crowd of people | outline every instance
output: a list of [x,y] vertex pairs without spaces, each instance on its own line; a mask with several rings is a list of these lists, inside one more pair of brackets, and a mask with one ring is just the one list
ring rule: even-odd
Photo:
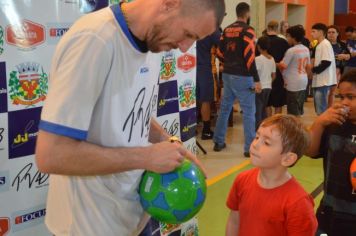
[[[273,20],[269,22],[261,37],[257,38],[254,29],[249,25],[250,8],[247,3],[241,2],[236,7],[237,20],[221,31],[220,42],[210,47],[219,49],[212,56],[214,61],[216,56],[223,65],[221,78],[205,77],[198,72],[197,76],[200,84],[206,79],[221,79],[223,85],[221,96],[215,100],[220,104],[214,132],[210,128],[203,131],[201,139],[207,139],[205,132],[209,132],[214,143],[214,151],[219,152],[226,148],[225,138],[234,103],[237,99],[242,112],[244,135],[243,156],[251,158],[251,162],[256,168],[239,174],[235,180],[227,200],[227,206],[231,210],[226,229],[226,236],[241,235],[272,235],[320,235],[324,233],[330,236],[347,236],[356,235],[356,186],[352,186],[349,176],[349,169],[356,155],[356,73],[356,29],[350,26],[345,31],[347,39],[342,42],[339,28],[334,25],[328,26],[322,23],[315,23],[311,29],[311,39],[306,38],[306,32],[302,25],[290,25],[285,20],[279,23]],[[304,153],[313,158],[323,158],[324,178],[324,194],[315,216],[313,209],[314,204],[312,199],[289,173],[288,168],[294,165]],[[317,117],[310,129],[306,129],[300,118],[304,113],[304,104],[309,96],[313,96],[315,112]],[[281,115],[283,106],[286,106],[286,115]],[[198,62],[199,58],[199,40],[198,42]],[[200,90],[204,93],[211,90]]]
[[[292,235],[305,236],[326,233],[330,236],[356,236],[356,186],[351,185],[349,168],[356,154],[356,30],[351,27],[346,28],[347,43],[340,41],[338,27],[315,23],[312,28],[312,42],[308,43],[302,25],[292,26],[285,22],[270,21],[263,36],[257,40],[255,30],[249,25],[250,6],[243,2],[236,6],[237,21],[220,31],[215,31],[221,24],[226,10],[224,0],[135,0],[114,5],[84,16],[74,23],[58,44],[52,61],[49,92],[42,111],[36,146],[36,163],[39,171],[50,175],[45,223],[52,235],[145,235],[153,235],[148,228],[148,218],[140,204],[137,189],[144,170],[163,173],[171,172],[187,158],[204,170],[202,163],[175,137],[171,137],[151,116],[152,99],[157,93],[157,79],[154,75],[158,66],[147,54],[176,49],[186,52],[198,39],[198,98],[202,105],[201,111],[204,123],[202,139],[213,139],[215,152],[226,148],[225,139],[228,122],[234,103],[237,99],[242,110],[245,141],[243,153],[257,168],[238,175],[232,187],[227,202],[230,212],[225,235]],[[304,153],[314,158],[323,158],[324,178],[324,195],[315,217],[313,210],[313,201],[288,171]],[[312,81],[315,109],[318,116],[310,129],[306,130],[298,117],[302,116],[308,81]],[[221,74],[223,90],[220,94],[220,110],[214,132],[210,128],[210,104],[214,99],[214,82],[206,82]],[[212,50],[223,64],[223,70],[215,73],[209,64]],[[145,116],[134,117],[138,99],[146,111]],[[335,89],[337,85],[339,102],[333,102]],[[288,115],[279,114],[286,103]]]

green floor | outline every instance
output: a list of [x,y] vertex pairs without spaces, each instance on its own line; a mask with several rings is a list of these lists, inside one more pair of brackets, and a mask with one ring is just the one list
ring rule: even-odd
[[[204,206],[198,215],[199,231],[199,235],[204,236],[220,236],[225,235],[225,227],[229,211],[228,210],[225,205],[227,195],[235,177],[240,172],[253,167],[250,165],[242,169],[214,184],[208,187],[208,192],[206,202]],[[291,172],[304,187],[306,191],[310,193],[319,186],[323,179],[322,164],[322,159],[314,160],[306,157],[301,159],[296,166],[290,169]],[[315,205],[318,206],[322,194],[319,194],[315,200]]]

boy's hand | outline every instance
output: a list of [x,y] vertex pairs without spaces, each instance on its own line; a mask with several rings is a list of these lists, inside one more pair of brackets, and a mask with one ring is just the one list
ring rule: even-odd
[[262,91],[261,83],[259,82],[255,82],[255,92],[257,93],[261,93]]
[[317,118],[317,122],[324,127],[329,126],[327,125],[335,124],[342,125],[346,120],[348,115],[348,111],[346,107],[340,104],[334,104],[333,106],[328,109]]

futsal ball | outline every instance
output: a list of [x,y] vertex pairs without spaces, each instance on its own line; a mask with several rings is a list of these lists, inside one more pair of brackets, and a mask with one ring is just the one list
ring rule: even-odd
[[350,167],[350,177],[351,183],[353,187],[353,190],[356,191],[356,159],[355,157]]
[[145,211],[151,215],[155,219],[161,222],[172,224],[179,224],[187,221],[196,215],[202,207],[206,197],[207,188],[204,175],[196,165],[186,159],[180,166],[173,171],[165,174],[160,174],[148,171],[145,172],[142,177],[139,188],[140,202]]

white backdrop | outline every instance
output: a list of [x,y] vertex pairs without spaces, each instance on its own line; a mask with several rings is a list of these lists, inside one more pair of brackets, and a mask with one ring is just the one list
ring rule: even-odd
[[[25,236],[32,235],[50,235],[44,224],[45,207],[48,183],[48,175],[39,173],[34,161],[34,151],[41,109],[48,90],[48,81],[51,59],[56,45],[61,37],[68,29],[74,21],[82,15],[107,5],[108,0],[0,0],[0,236],[7,235]],[[196,115],[195,83],[196,63],[194,46],[188,53],[183,55],[178,50],[163,54],[161,64],[160,86],[157,107],[157,114],[158,120],[169,133],[181,137],[187,147],[194,152],[196,151],[195,139]],[[197,231],[195,220],[180,227],[168,227],[164,224],[161,230],[162,235],[168,235],[170,231],[180,231],[183,236],[188,231]]]

